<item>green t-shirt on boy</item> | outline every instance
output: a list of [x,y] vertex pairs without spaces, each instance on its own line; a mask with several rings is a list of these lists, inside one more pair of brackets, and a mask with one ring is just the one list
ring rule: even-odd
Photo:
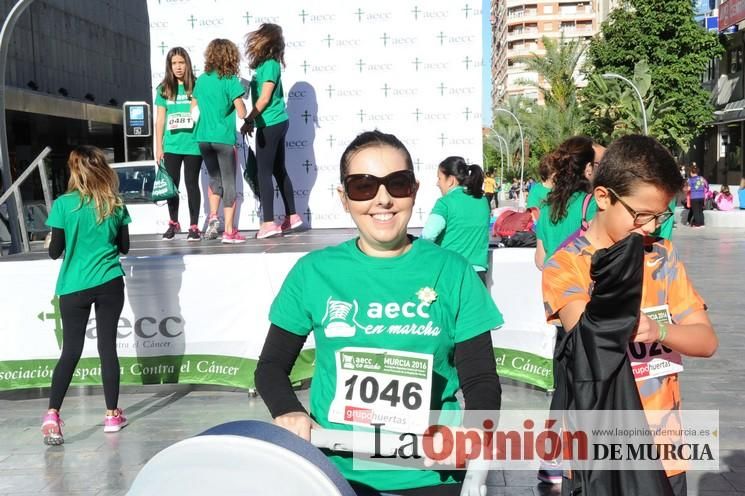
[[199,118],[196,124],[195,138],[198,143],[208,142],[234,145],[236,140],[236,110],[233,101],[244,95],[245,91],[237,76],[233,75],[221,78],[216,71],[200,74],[196,81],[193,95],[197,100],[199,111]]
[[[365,255],[357,246],[357,238],[339,245],[310,253],[300,259],[290,271],[271,307],[269,318],[272,323],[297,335],[315,334],[316,361],[310,397],[311,416],[325,429],[351,430],[354,425],[369,426],[371,419],[386,419],[382,428],[400,432],[423,432],[422,425],[429,425],[429,410],[459,410],[455,393],[460,388],[453,358],[454,345],[502,325],[502,316],[483,284],[464,258],[425,240],[415,239],[409,251],[397,257],[377,258]],[[428,470],[353,470],[353,458],[330,456],[344,477],[382,491],[430,486],[455,481],[449,474]]]
[[261,63],[256,69],[250,84],[252,102],[254,107],[261,93],[262,87],[265,82],[273,82],[275,85],[269,103],[262,113],[257,116],[255,122],[257,127],[266,127],[281,123],[289,119],[285,106],[283,88],[281,78],[281,69],[280,64],[277,60],[269,59]]
[[46,224],[50,227],[63,229],[65,233],[65,252],[58,278],[55,293],[60,296],[98,286],[118,277],[125,275],[120,262],[116,239],[121,227],[130,223],[131,219],[125,205],[100,223],[97,222],[97,212],[92,201],[81,203],[80,192],[74,191],[56,198]]
[[191,114],[191,102],[189,97],[186,93],[183,84],[178,84],[178,92],[174,100],[166,100],[161,93],[161,85],[156,90],[155,106],[165,107],[165,126],[163,138],[163,152],[182,155],[201,155],[199,148],[194,136],[194,125]]

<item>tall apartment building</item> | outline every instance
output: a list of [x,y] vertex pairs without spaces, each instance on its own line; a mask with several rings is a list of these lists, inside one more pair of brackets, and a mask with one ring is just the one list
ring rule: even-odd
[[492,82],[491,97],[493,106],[498,102],[503,100],[506,92],[507,66],[507,17],[506,0],[492,0],[491,7],[491,21],[492,35],[491,44],[492,48],[491,57],[491,66]]
[[545,53],[542,41],[543,37],[558,38],[563,34],[566,39],[580,39],[588,41],[598,32],[601,23],[620,0],[493,0],[492,5],[492,21],[493,47],[492,64],[494,87],[492,91],[494,104],[511,95],[520,95],[536,100],[540,98],[538,90],[530,85],[522,85],[521,81],[534,81],[541,84],[536,73],[528,71],[524,63],[519,59],[535,54],[540,55]]

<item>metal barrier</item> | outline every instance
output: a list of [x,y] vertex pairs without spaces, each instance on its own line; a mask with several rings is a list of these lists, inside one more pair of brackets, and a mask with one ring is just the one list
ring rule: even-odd
[[[24,253],[30,251],[29,238],[23,215],[23,205],[20,188],[23,182],[38,168],[41,179],[42,189],[44,197],[44,201],[48,212],[51,212],[52,199],[46,170],[44,160],[52,150],[47,146],[12,184],[7,189],[0,198],[0,205],[4,204],[13,194],[17,216],[22,243],[22,250]],[[12,223],[14,218],[11,214],[9,218]]]

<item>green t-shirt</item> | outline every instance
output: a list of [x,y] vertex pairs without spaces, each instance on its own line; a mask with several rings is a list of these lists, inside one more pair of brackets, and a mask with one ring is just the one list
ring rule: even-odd
[[197,100],[200,115],[196,125],[195,136],[196,142],[208,142],[234,145],[236,140],[236,111],[233,101],[244,94],[245,90],[235,75],[221,78],[215,71],[199,75],[195,85],[193,95]]
[[[540,208],[540,213],[536,228],[536,238],[542,241],[546,254],[545,260],[548,260],[558,249],[565,240],[581,228],[582,220],[582,208],[586,193],[582,192],[576,192],[571,196],[567,206],[566,216],[557,223],[552,222],[551,217],[551,208],[547,203],[543,203]],[[589,203],[586,218],[587,221],[591,220],[595,215],[597,211],[597,205],[593,196]]]
[[[383,350],[388,358],[417,353],[419,358],[410,360],[421,364],[426,360],[432,387],[421,389],[421,405],[406,411],[406,398],[395,404],[383,391],[388,391],[385,378],[368,387],[379,387],[377,398],[367,397],[368,413],[376,418],[387,408],[397,408],[405,415],[424,410],[460,410],[455,394],[459,383],[453,358],[454,344],[470,339],[503,324],[503,319],[489,293],[465,259],[426,240],[416,239],[408,252],[394,258],[376,258],[365,255],[357,246],[357,238],[338,245],[310,253],[300,259],[290,271],[271,307],[269,318],[272,323],[297,335],[315,334],[316,360],[310,395],[311,416],[324,428],[351,430],[352,426],[342,421],[332,421],[333,412],[359,412],[345,401],[350,390],[362,398],[361,384],[374,373],[362,371],[357,382],[350,382],[347,358],[372,355]],[[347,480],[357,481],[379,490],[389,490],[431,486],[454,481],[449,474],[428,470],[353,470],[352,458],[330,456]],[[399,374],[403,370],[399,392],[410,390],[413,379],[422,369],[396,363]],[[376,362],[385,370],[384,359],[377,356]],[[423,398],[431,395],[428,405]],[[409,406],[416,405],[409,396]]]
[[[675,220],[673,215],[667,220],[657,229],[653,235],[654,236],[670,240],[672,237],[673,229]],[[676,199],[674,197],[669,204],[668,208],[673,212],[675,212],[676,203]]]
[[254,106],[261,93],[262,87],[265,82],[273,82],[275,86],[272,93],[271,98],[266,108],[256,118],[256,127],[263,127],[271,126],[285,121],[289,119],[285,106],[283,88],[281,78],[281,69],[280,64],[277,60],[269,59],[260,64],[256,69],[250,84],[252,102]]
[[446,222],[445,230],[438,236],[435,242],[444,248],[451,250],[463,256],[474,266],[488,268],[489,221],[490,213],[488,202],[484,196],[478,199],[467,194],[463,187],[458,186],[450,190],[435,203],[432,213],[443,217]]
[[545,201],[551,189],[539,182],[536,182],[530,190],[528,194],[527,202],[526,207],[529,208],[534,207],[539,209]]
[[76,191],[64,194],[56,199],[46,223],[50,227],[63,229],[65,233],[65,251],[55,291],[58,296],[91,288],[105,283],[124,274],[119,258],[119,253],[116,238],[121,227],[130,223],[131,219],[125,205],[100,223],[96,222],[96,210],[92,201],[81,203],[81,195]]
[[194,137],[193,128],[193,123],[191,117],[191,104],[190,99],[186,93],[183,84],[178,84],[178,92],[175,100],[167,100],[162,96],[160,85],[156,90],[155,106],[165,107],[165,116],[163,142],[163,152],[168,153],[187,155],[201,155],[199,147]]

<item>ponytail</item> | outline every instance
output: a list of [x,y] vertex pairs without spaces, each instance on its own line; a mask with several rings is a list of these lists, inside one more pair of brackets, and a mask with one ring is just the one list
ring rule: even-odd
[[484,175],[481,167],[474,164],[472,164],[467,167],[467,176],[461,183],[465,188],[466,193],[477,199],[483,198],[483,191]]
[[462,157],[456,156],[450,156],[441,162],[438,167],[441,172],[446,176],[454,176],[459,184],[464,187],[467,194],[479,200],[483,195],[483,190],[484,174],[481,167],[474,164],[468,165]]

